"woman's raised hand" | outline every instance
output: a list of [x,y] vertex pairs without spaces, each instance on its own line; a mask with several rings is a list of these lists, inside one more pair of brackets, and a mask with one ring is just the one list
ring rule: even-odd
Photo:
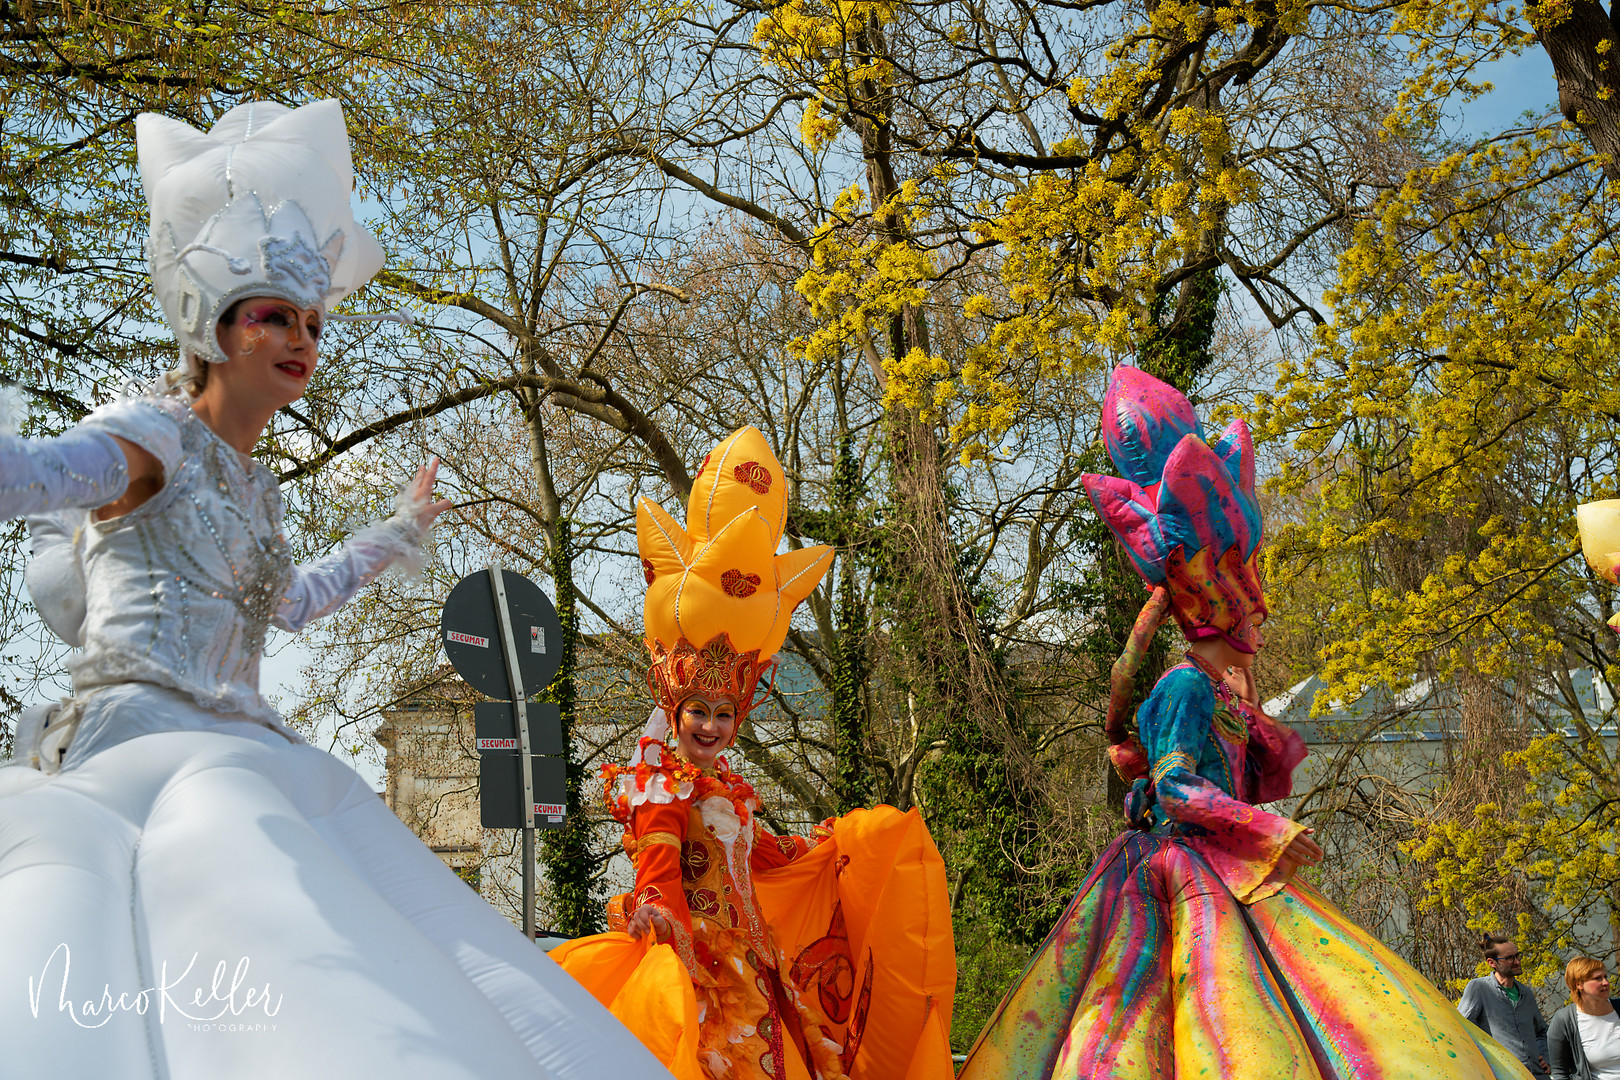
[[1243,702],[1255,708],[1259,707],[1258,695],[1251,668],[1228,667],[1224,676],[1225,683]]
[[406,488],[404,494],[412,506],[417,507],[416,524],[425,532],[438,516],[454,504],[449,500],[432,500],[432,492],[440,464],[440,460],[436,455],[424,466],[419,469],[411,483]]

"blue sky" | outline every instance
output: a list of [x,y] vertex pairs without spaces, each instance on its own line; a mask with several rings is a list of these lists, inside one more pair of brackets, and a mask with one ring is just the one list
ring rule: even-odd
[[1516,123],[1527,110],[1540,115],[1557,108],[1557,86],[1551,63],[1543,49],[1532,46],[1517,57],[1482,67],[1480,77],[1493,85],[1493,92],[1463,108],[1459,133],[1482,133],[1502,129]]

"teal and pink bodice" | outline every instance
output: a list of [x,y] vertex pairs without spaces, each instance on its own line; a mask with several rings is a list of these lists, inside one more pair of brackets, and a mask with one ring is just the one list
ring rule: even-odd
[[1139,736],[1152,764],[1149,778],[1137,781],[1128,806],[1133,823],[1163,836],[1174,836],[1196,848],[1240,902],[1250,903],[1276,892],[1287,879],[1276,871],[1282,852],[1305,827],[1256,806],[1290,794],[1293,770],[1306,756],[1302,738],[1237,698],[1224,682],[1190,660],[1166,672],[1138,713]]

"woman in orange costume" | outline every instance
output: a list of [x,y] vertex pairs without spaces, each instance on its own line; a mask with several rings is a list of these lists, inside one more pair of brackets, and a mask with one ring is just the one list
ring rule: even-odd
[[813,839],[773,836],[756,820],[757,798],[724,757],[774,662],[796,605],[810,593],[831,564],[832,549],[820,546],[777,554],[787,510],[781,466],[758,430],[745,426],[706,456],[694,482],[685,528],[648,499],[637,506],[637,533],[648,589],[645,608],[650,690],[657,707],[629,765],[604,768],[615,817],[625,825],[624,847],[637,867],[634,890],[609,902],[610,933],[568,943],[552,953],[684,1080],[948,1080],[954,1074],[947,1041],[955,968],[943,864],[915,811],[858,810],[818,828]]

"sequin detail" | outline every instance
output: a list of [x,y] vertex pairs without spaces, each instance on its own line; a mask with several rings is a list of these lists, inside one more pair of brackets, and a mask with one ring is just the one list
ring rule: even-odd
[[23,439],[0,434],[0,519],[9,519],[36,512],[73,507],[101,506],[118,498],[128,487],[128,469],[124,453],[106,433],[80,428],[49,439]]
[[[184,399],[172,396],[142,398],[130,407],[147,411],[148,424],[165,419],[178,431],[181,459],[159,494],[123,517],[91,524],[85,545],[86,611],[84,652],[69,661],[76,693],[128,681],[148,682],[182,691],[209,710],[240,713],[269,723],[280,719],[259,694],[259,668],[268,626],[293,574],[291,551],[281,529],[282,501],[273,473],[229,447],[199,419]],[[145,597],[149,603],[132,609],[130,597]]]

